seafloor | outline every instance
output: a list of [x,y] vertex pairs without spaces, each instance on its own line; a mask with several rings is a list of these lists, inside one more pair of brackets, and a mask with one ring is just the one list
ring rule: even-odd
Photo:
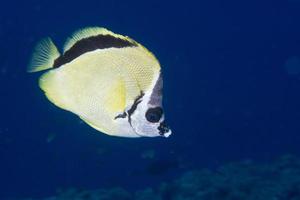
[[211,170],[203,169],[185,172],[180,178],[169,183],[162,183],[158,188],[148,188],[144,190],[134,192],[130,192],[120,188],[102,189],[90,191],[88,190],[79,190],[71,189],[60,193],[56,196],[40,199],[25,199],[28,200],[300,200],[300,159],[294,156],[284,156],[272,162],[262,164],[249,161],[240,162],[227,164],[215,170]]

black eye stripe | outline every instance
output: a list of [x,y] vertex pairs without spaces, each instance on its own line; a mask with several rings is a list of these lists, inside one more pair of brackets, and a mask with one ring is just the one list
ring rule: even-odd
[[152,108],[148,109],[145,115],[146,118],[149,122],[154,123],[158,122],[161,118],[163,114],[163,111],[161,107],[154,107],[156,108]]

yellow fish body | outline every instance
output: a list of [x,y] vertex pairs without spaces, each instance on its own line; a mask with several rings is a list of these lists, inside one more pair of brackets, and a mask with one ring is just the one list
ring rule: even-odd
[[172,132],[165,123],[162,105],[162,78],[160,64],[153,54],[140,44],[128,37],[116,34],[104,28],[96,27],[91,27],[80,30],[74,33],[67,41],[64,47],[64,54],[60,54],[50,38],[43,39],[36,47],[34,55],[28,69],[29,72],[35,72],[45,70],[49,70],[40,77],[39,84],[49,100],[57,106],[78,115],[81,119],[94,128],[99,131],[109,135],[127,137],[140,137],[144,136],[148,137],[163,136],[168,137]]

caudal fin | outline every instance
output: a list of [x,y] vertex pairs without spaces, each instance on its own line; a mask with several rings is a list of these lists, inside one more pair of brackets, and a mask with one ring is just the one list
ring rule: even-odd
[[46,38],[42,40],[36,45],[31,61],[27,69],[28,72],[36,72],[48,69],[53,67],[54,62],[60,55],[60,54],[56,47],[50,38]]

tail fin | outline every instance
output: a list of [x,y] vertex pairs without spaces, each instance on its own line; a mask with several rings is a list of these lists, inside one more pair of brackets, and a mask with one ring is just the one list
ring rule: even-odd
[[59,57],[61,55],[60,54],[56,47],[50,38],[46,38],[42,40],[41,40],[36,46],[30,63],[27,69],[28,72],[36,72],[48,69],[53,67],[53,66],[55,59]]

